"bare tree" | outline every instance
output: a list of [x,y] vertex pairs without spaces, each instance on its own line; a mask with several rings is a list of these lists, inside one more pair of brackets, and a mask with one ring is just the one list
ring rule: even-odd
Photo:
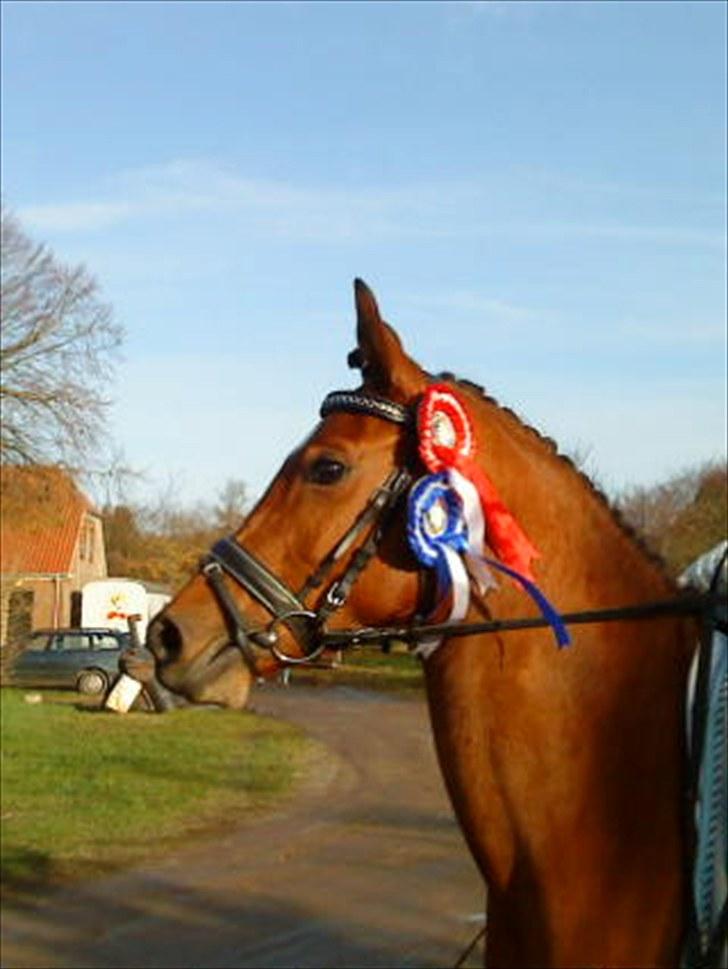
[[111,373],[114,352],[120,344],[123,330],[114,322],[111,307],[100,300],[98,284],[83,266],[69,267],[59,262],[47,245],[34,243],[20,226],[18,220],[2,208],[2,268],[1,281],[2,327],[0,399],[3,414],[0,423],[0,458],[3,463],[84,463],[100,442],[107,407],[106,386]]
[[245,482],[239,479],[229,478],[219,492],[217,502],[214,507],[215,523],[223,533],[229,533],[235,531],[240,527],[248,509],[248,491]]
[[678,575],[687,565],[724,538],[728,532],[728,470],[724,459],[717,459],[693,467],[651,487],[636,487],[624,493],[618,502],[622,514],[665,560],[673,574]]
[[109,568],[114,573],[168,584],[174,588],[184,582],[196,569],[201,555],[205,554],[216,540],[241,526],[247,507],[246,486],[240,479],[229,479],[220,490],[215,503],[199,502],[187,504],[180,501],[178,484],[172,476],[152,501],[141,504],[128,500],[117,503],[108,503],[104,509],[104,527]]

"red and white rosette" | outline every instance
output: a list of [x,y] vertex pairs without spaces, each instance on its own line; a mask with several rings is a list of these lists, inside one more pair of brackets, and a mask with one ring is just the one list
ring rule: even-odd
[[433,473],[456,467],[458,462],[472,459],[475,451],[475,441],[473,427],[465,406],[447,384],[433,384],[428,387],[419,402],[417,414],[417,423],[420,455],[427,468]]
[[499,496],[492,482],[475,462],[476,442],[473,426],[464,403],[448,384],[431,384],[424,393],[418,406],[417,419],[420,457],[431,473],[447,472],[453,487],[461,497],[472,553],[469,562],[479,583],[486,588],[494,583],[487,568],[480,557],[484,555],[486,540],[499,562],[533,582],[531,563],[539,554]]

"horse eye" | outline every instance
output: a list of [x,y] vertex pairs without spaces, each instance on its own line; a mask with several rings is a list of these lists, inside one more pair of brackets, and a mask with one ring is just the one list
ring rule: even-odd
[[313,483],[327,485],[332,484],[340,480],[348,470],[347,466],[342,462],[330,457],[323,456],[316,459],[308,469],[306,475],[307,480]]

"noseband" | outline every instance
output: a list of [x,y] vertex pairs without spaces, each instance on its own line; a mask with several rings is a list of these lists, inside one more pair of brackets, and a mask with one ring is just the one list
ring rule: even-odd
[[[240,651],[249,669],[255,676],[258,672],[256,647],[270,652],[278,661],[288,665],[299,665],[314,662],[330,644],[325,631],[326,621],[345,604],[356,581],[376,553],[396,507],[412,481],[412,475],[403,467],[395,469],[373,493],[363,511],[297,592],[293,590],[232,536],[219,540],[201,563],[201,571],[214,593],[225,618],[232,642]],[[409,408],[385,399],[356,392],[335,391],[326,396],[320,411],[322,419],[334,412],[359,413],[407,427],[414,422],[413,414]],[[253,624],[239,609],[225,581],[225,576],[230,577],[269,612],[272,618],[265,627]],[[330,573],[349,551],[358,539],[368,532],[365,540],[351,555],[347,565],[340,577],[332,581],[314,609],[306,605],[306,598],[324,584]],[[292,656],[280,650],[278,628],[282,623],[290,630],[302,652],[302,656]]]

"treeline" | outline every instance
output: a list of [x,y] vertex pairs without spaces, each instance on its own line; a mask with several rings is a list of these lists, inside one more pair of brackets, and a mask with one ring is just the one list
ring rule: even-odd
[[217,539],[238,529],[243,521],[248,505],[245,483],[231,478],[222,489],[214,502],[184,506],[167,494],[150,503],[122,503],[106,506],[102,513],[109,575],[135,578],[166,585],[174,591],[195,571],[199,559]]
[[624,493],[617,503],[623,516],[645,540],[648,545],[664,559],[672,575],[677,576],[696,558],[728,536],[728,469],[725,462],[712,461],[688,470],[654,486],[634,488]]
[[[234,532],[243,521],[248,505],[245,484],[231,479],[220,492],[215,502],[185,507],[167,497],[145,505],[118,504],[103,511],[109,574],[144,579],[177,588],[195,571],[199,559],[220,536]],[[671,573],[676,576],[692,561],[728,535],[728,470],[724,462],[710,462],[691,469],[655,486],[635,488],[624,493],[615,503],[621,514],[665,561]]]

